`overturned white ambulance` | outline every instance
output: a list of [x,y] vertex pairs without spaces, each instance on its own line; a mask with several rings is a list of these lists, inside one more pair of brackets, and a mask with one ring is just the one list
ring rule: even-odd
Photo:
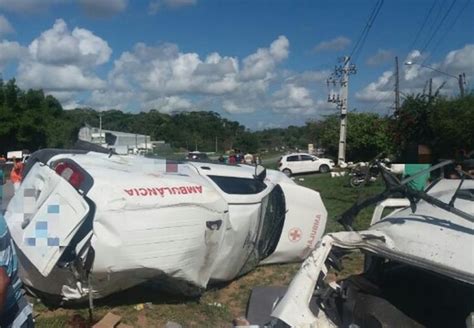
[[327,212],[317,192],[297,185],[280,172],[246,165],[230,165],[196,162],[179,163],[149,158],[112,155],[82,151],[42,150],[33,154],[29,159],[21,187],[9,203],[5,217],[18,251],[21,277],[25,285],[42,297],[60,298],[64,301],[98,298],[149,281],[166,281],[167,286],[179,292],[200,291],[212,282],[227,281],[246,273],[260,264],[300,261],[308,255],[322,235],[326,224]]

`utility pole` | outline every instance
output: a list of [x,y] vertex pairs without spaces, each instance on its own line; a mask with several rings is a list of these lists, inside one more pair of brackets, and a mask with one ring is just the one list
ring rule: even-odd
[[215,136],[215,151],[216,155],[218,151],[218,143],[217,136]]
[[100,146],[103,146],[102,137],[102,113],[100,113],[99,116],[99,140]]
[[399,71],[398,56],[396,56],[395,59],[395,102],[395,111],[396,115],[398,115],[400,108],[400,98],[399,79]]
[[465,91],[464,92],[465,78],[465,73],[461,74],[459,74],[458,80],[460,91],[461,98],[462,97],[464,97]]
[[336,85],[340,87],[338,95],[332,92],[328,96],[328,102],[335,103],[340,111],[340,131],[338,155],[338,167],[346,161],[346,150],[347,128],[347,119],[348,97],[349,75],[356,73],[356,66],[350,63],[350,57],[346,56],[341,59],[342,65],[336,66],[333,73],[327,81],[328,87],[331,83],[335,87]]

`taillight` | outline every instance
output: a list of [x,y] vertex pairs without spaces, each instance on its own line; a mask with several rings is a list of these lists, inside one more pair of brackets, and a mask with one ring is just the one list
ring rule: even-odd
[[74,188],[79,189],[82,184],[84,180],[84,176],[79,169],[72,164],[67,162],[59,162],[55,167],[55,172],[69,182]]

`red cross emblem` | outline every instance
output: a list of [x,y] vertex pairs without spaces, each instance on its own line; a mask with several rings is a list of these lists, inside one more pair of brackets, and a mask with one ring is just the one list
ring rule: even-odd
[[291,242],[298,242],[301,238],[302,233],[301,229],[297,228],[291,228],[289,232],[288,237]]

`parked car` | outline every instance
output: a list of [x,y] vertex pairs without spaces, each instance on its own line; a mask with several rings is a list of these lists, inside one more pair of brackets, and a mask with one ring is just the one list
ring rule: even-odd
[[190,293],[200,292],[211,282],[229,281],[250,271],[260,264],[301,261],[311,252],[325,229],[327,213],[318,192],[298,185],[278,171],[244,165],[231,165],[195,162],[178,162],[134,156],[123,156],[83,151],[41,150],[31,156],[25,169],[25,175],[19,190],[9,203],[5,216],[12,237],[18,249],[21,278],[26,286],[38,296],[46,299],[55,298],[67,301],[100,298],[147,281],[162,282],[175,292]]
[[279,160],[278,165],[278,169],[282,172],[289,176],[293,174],[313,172],[317,172],[326,173],[332,170],[335,165],[334,161],[330,159],[326,158],[321,158],[305,153],[293,153],[288,155],[282,156]]
[[[251,323],[279,327],[472,327],[474,319],[474,260],[472,246],[474,242],[474,180],[460,179],[436,179],[424,192],[413,189],[409,186],[409,182],[428,171],[422,171],[401,181],[381,165],[378,165],[387,187],[382,193],[358,202],[345,212],[338,220],[347,231],[326,234],[312,253],[305,261],[286,290],[278,290],[271,293],[260,289],[251,302],[261,309],[265,308],[273,319],[250,307],[247,316]],[[330,268],[340,272],[343,264],[342,258],[353,252],[359,252],[365,257],[363,271],[338,281],[330,281],[326,279]],[[378,202],[369,229],[354,232],[354,220],[361,210]],[[383,211],[388,209],[393,209],[387,216]],[[405,198],[385,198],[396,196]],[[432,168],[439,168],[443,163]]]
[[209,158],[207,154],[203,152],[196,151],[192,151],[191,153],[190,151],[186,157],[186,159],[191,160],[197,160],[204,161],[209,160]]

